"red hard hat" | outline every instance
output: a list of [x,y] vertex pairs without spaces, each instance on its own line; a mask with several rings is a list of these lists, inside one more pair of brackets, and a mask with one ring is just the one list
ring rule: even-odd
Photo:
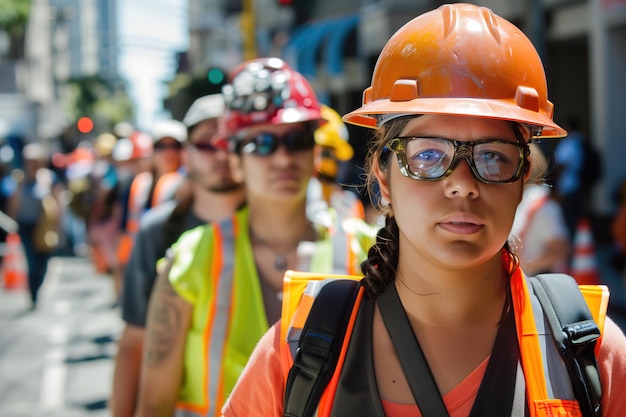
[[232,135],[244,128],[258,124],[265,123],[282,124],[309,121],[321,121],[320,105],[311,85],[301,74],[293,70],[289,65],[279,58],[259,58],[242,63],[231,72],[228,84],[224,86],[223,91],[227,110],[222,122],[227,134]]
[[152,137],[148,134],[144,132],[140,131],[135,131],[130,135],[128,139],[132,142],[133,146],[133,150],[131,158],[132,160],[136,159],[147,158],[151,157],[153,153],[153,141]]
[[377,61],[370,86],[363,92],[363,106],[344,116],[344,121],[366,127],[375,128],[391,114],[439,114],[469,116],[509,120],[533,126],[533,137],[563,137],[567,132],[553,121],[553,104],[548,100],[546,77],[540,57],[530,40],[516,27],[487,8],[469,4],[447,4],[413,19],[398,30],[385,45]]

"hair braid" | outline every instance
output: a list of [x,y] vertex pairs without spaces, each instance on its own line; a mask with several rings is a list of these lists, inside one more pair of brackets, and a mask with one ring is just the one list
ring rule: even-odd
[[370,249],[368,253],[368,257],[361,265],[361,269],[365,276],[362,282],[367,292],[368,296],[375,297],[383,293],[386,285],[394,280],[398,261],[399,249],[399,230],[396,222],[393,216],[386,217],[385,227],[380,229],[377,234],[376,242]]

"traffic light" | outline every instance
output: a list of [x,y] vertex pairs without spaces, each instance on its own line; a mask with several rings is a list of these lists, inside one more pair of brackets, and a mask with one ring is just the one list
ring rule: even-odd
[[217,68],[211,68],[207,73],[207,78],[210,84],[215,85],[222,85],[224,82],[226,78],[226,74],[221,69]]
[[79,118],[76,125],[79,132],[84,134],[89,133],[93,130],[94,124],[91,118],[87,117],[83,117]]

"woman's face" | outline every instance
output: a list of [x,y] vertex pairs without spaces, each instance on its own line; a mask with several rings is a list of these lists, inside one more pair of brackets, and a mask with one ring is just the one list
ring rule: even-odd
[[[462,158],[449,176],[433,181],[416,180],[404,176],[399,169],[396,156],[391,154],[389,168],[384,172],[377,170],[377,175],[383,199],[390,202],[392,210],[400,231],[400,253],[413,260],[423,259],[446,268],[461,269],[479,265],[496,256],[507,240],[523,190],[523,178],[509,184],[486,184],[476,179],[467,161]],[[516,143],[517,139],[510,123],[497,120],[467,117],[434,115],[425,115],[411,119],[399,135],[403,137],[411,136],[445,138],[463,142],[496,139]]]
[[[266,124],[254,126],[247,131],[242,141],[242,152],[239,158],[241,172],[247,191],[248,197],[284,199],[284,198],[302,200],[306,199],[306,191],[309,180],[313,172],[313,148],[314,144],[313,131],[303,123],[294,124]],[[284,142],[285,138],[289,138],[290,143],[295,143],[299,149],[288,149]],[[255,147],[245,146],[254,139],[258,139],[258,150],[250,151]],[[270,151],[271,145],[275,140],[281,145]]]

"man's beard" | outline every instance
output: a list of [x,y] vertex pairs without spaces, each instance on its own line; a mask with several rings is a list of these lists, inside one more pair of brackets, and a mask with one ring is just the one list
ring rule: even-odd
[[224,194],[239,190],[243,185],[238,183],[232,182],[230,183],[222,184],[214,186],[210,186],[206,187],[209,192]]

